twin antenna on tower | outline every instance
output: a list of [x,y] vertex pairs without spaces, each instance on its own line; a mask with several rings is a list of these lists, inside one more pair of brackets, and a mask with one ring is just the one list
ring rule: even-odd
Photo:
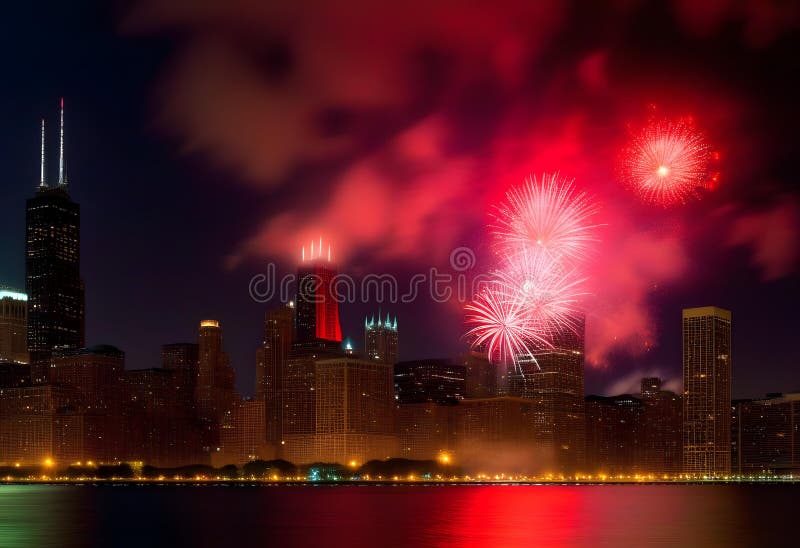
[[[61,97],[60,104],[59,159],[59,172],[58,183],[59,187],[66,187],[67,183],[67,177],[65,169],[64,131],[64,101]],[[45,119],[41,118],[41,154],[40,179],[39,188],[48,188],[46,180],[45,153]]]
[[327,258],[328,263],[331,261],[331,245],[327,244],[327,252],[324,251],[322,237],[320,237],[317,243],[313,239],[310,244],[310,253],[307,254],[305,245],[302,248],[302,261],[311,260],[319,260]]

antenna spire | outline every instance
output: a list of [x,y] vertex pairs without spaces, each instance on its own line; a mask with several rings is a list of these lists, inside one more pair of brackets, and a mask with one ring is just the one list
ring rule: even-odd
[[43,188],[47,186],[46,182],[45,173],[45,120],[43,117],[41,120],[41,151],[40,174],[40,182],[39,186]]
[[59,185],[62,186],[67,184],[65,170],[64,138],[64,100],[62,96],[60,100],[60,134],[59,157]]

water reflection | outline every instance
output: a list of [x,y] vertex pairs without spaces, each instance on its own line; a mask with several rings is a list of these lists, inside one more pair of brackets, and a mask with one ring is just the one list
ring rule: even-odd
[[791,545],[793,523],[784,517],[797,502],[797,486],[712,485],[503,486],[382,486],[292,486],[270,487],[244,486],[81,486],[0,485],[0,547],[31,546],[355,546],[644,546],[652,545],[737,546]]

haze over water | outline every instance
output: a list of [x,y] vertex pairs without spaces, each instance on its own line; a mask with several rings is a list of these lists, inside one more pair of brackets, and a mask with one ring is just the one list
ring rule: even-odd
[[664,485],[540,486],[246,486],[134,486],[0,485],[0,546],[230,546],[669,546],[790,546],[796,526],[792,519],[798,500],[797,488],[787,485]]

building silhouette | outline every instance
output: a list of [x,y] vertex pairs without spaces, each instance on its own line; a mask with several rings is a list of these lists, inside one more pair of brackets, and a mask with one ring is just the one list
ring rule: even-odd
[[29,358],[27,347],[27,294],[0,287],[0,362],[11,362],[19,364],[29,364]]
[[80,207],[69,196],[64,153],[64,110],[62,99],[60,114],[61,125],[58,185],[52,187],[47,184],[45,162],[44,120],[42,125],[41,162],[40,179],[35,196],[27,200],[26,211],[26,292],[28,296],[28,323],[27,342],[32,368],[32,382],[37,383],[46,382],[50,358],[53,351],[83,347],[85,343],[84,330],[84,290],[80,275]]
[[642,380],[641,399],[644,405],[643,424],[641,428],[643,452],[641,469],[647,473],[670,474],[677,474],[681,472],[683,463],[682,455],[683,445],[683,405],[681,395],[661,389],[662,383],[661,378],[651,377]]
[[718,476],[730,474],[731,436],[731,312],[714,306],[708,307],[684,309],[682,314],[683,380],[684,391],[683,406],[683,451],[684,469],[685,473]]
[[374,315],[371,319],[365,319],[364,329],[365,349],[365,354],[368,359],[376,360],[393,365],[399,361],[398,332],[397,317],[392,320],[388,312],[384,322],[379,311],[377,322]]

